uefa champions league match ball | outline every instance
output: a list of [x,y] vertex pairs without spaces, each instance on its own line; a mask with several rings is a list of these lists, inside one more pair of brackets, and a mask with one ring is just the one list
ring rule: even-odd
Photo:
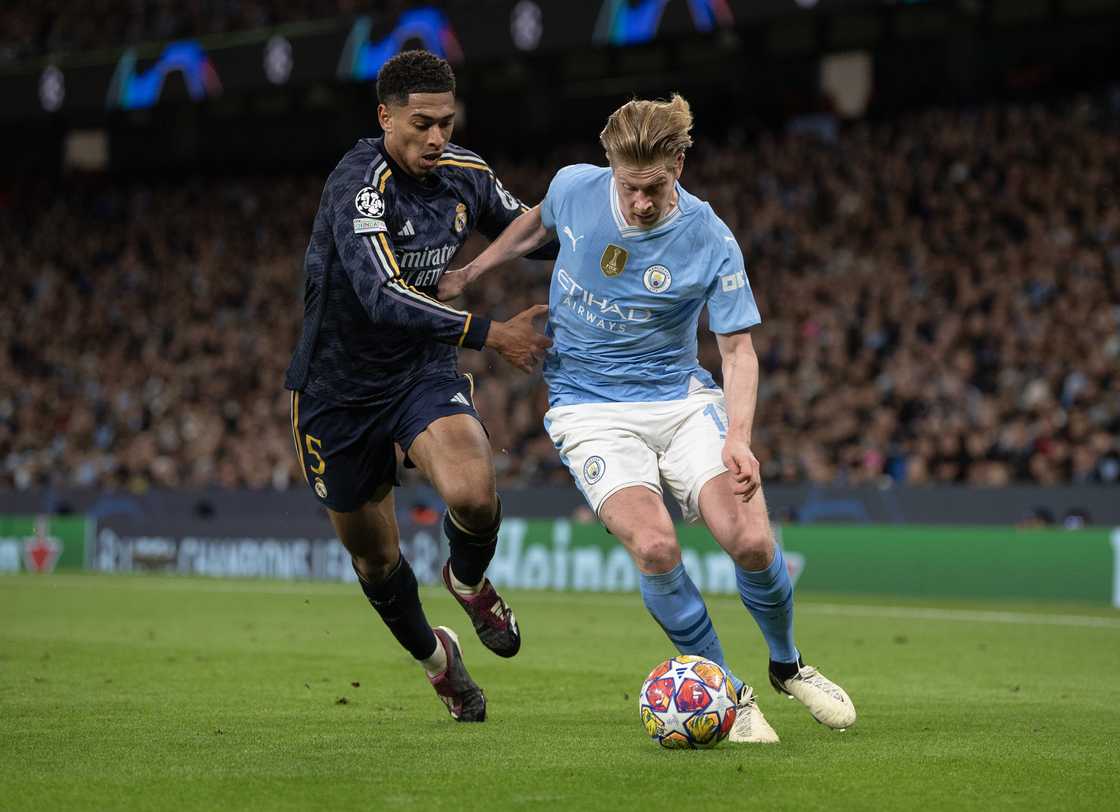
[[735,720],[736,706],[733,687],[725,671],[713,661],[695,655],[679,655],[663,662],[651,671],[642,686],[639,698],[640,719],[648,735],[662,747],[669,749],[706,749],[716,746],[727,737]]

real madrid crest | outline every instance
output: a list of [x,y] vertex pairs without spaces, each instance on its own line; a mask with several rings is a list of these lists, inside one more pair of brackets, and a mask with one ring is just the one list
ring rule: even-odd
[[454,229],[456,233],[460,233],[466,228],[467,222],[467,210],[465,204],[461,202],[456,206],[454,222]]
[[643,283],[646,289],[653,293],[660,293],[669,289],[672,279],[669,269],[663,265],[653,265],[646,269],[643,275]]
[[327,497],[327,489],[324,481],[320,478],[316,478],[314,485],[314,489],[319,498],[324,499]]
[[613,244],[608,244],[603,253],[601,258],[600,265],[603,274],[608,277],[615,277],[621,274],[625,268],[625,264],[628,258],[628,252],[624,249]]

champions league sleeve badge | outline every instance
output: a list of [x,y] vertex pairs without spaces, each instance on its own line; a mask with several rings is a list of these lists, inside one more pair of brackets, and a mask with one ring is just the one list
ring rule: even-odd
[[379,193],[372,187],[363,187],[357,194],[355,198],[355,206],[358,212],[366,217],[375,218],[381,217],[384,213],[385,207],[383,199]]

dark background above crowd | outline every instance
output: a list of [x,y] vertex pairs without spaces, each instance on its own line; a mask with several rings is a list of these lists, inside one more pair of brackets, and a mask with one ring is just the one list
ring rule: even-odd
[[401,0],[191,0],[7,0],[0,9],[0,65],[51,53],[90,51],[117,48],[144,42],[193,38],[369,13],[394,14],[409,6]]

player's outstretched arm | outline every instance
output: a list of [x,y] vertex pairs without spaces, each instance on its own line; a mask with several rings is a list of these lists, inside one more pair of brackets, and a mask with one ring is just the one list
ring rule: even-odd
[[538,304],[529,307],[506,322],[492,321],[484,346],[492,348],[510,363],[525,372],[531,372],[537,362],[543,358],[545,352],[553,343],[551,339],[537,332],[533,325],[533,319],[548,313],[548,305]]
[[723,386],[728,412],[728,429],[723,451],[723,461],[731,473],[733,481],[733,492],[745,502],[752,498],[761,484],[760,465],[750,447],[752,429],[757,397],[759,366],[749,329],[729,334],[717,334],[717,342],[722,358]]
[[510,260],[524,256],[540,248],[555,238],[555,233],[545,228],[542,221],[540,208],[538,204],[520,215],[474,260],[460,269],[446,272],[441,276],[438,286],[438,299],[445,300],[458,296],[465,287],[484,273]]

